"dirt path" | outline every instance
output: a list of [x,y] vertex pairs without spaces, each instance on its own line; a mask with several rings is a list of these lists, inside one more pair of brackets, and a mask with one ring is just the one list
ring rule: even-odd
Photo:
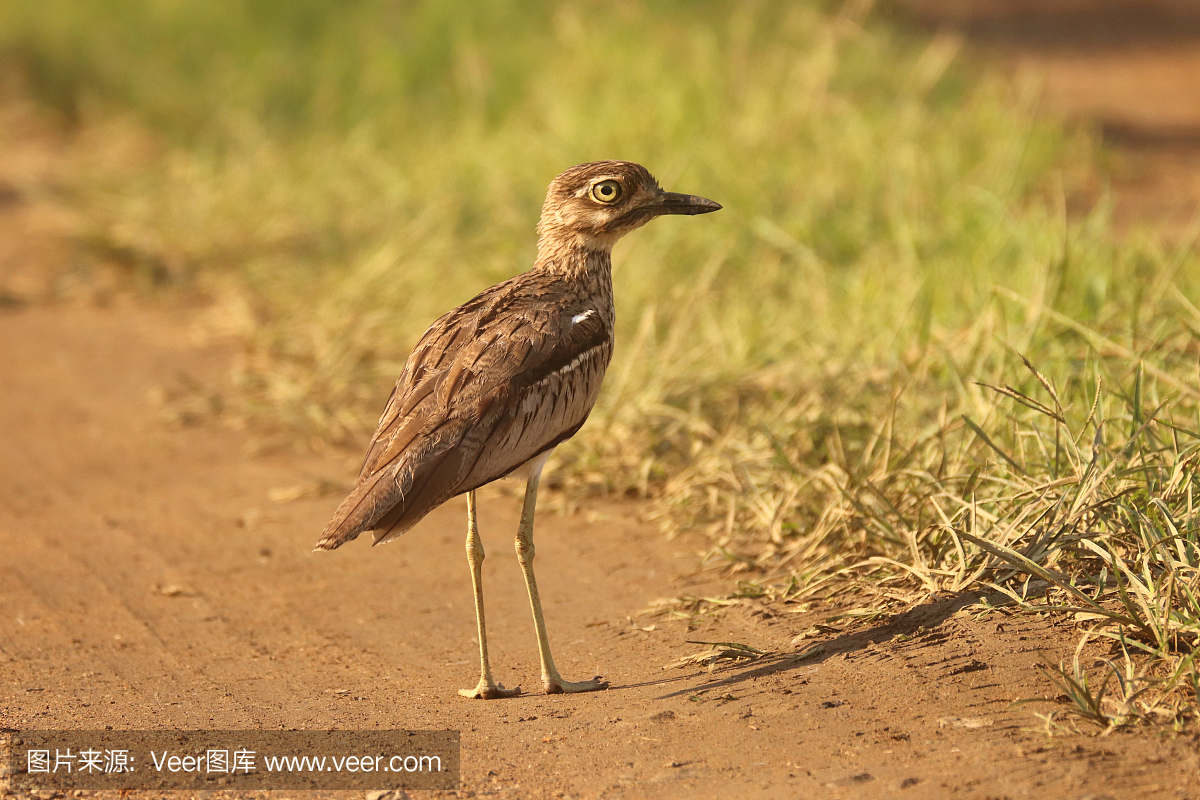
[[[12,190],[0,211],[0,358],[0,728],[303,729],[453,728],[462,731],[462,789],[448,796],[667,798],[892,797],[915,798],[1200,797],[1200,770],[1194,741],[1153,731],[1100,738],[1040,735],[1030,706],[1010,708],[1012,700],[1050,693],[1036,664],[1069,655],[1075,632],[1036,618],[973,617],[956,598],[929,598],[904,614],[793,644],[793,638],[832,611],[782,615],[751,604],[688,624],[636,615],[657,598],[717,591],[698,577],[694,549],[637,523],[635,506],[590,503],[577,515],[546,513],[561,500],[546,494],[538,537],[539,575],[558,662],[567,677],[605,674],[613,688],[584,696],[527,695],[505,701],[468,701],[454,692],[477,679],[472,602],[463,549],[464,505],[452,501],[395,544],[376,550],[359,543],[319,557],[308,551],[339,498],[322,495],[275,502],[326,481],[344,483],[354,475],[353,459],[284,453],[250,456],[250,435],[210,421],[188,427],[168,425],[156,400],[181,386],[223,387],[233,353],[227,345],[194,339],[188,309],[34,302],[20,293],[41,273],[56,275],[70,251],[43,232],[38,209]],[[516,500],[493,492],[482,501],[490,643],[499,680],[535,690],[538,676],[532,628],[511,541],[517,514]],[[743,642],[781,655],[717,671],[663,668],[700,648],[688,639]],[[801,662],[789,657],[814,641],[825,641],[824,652]]]

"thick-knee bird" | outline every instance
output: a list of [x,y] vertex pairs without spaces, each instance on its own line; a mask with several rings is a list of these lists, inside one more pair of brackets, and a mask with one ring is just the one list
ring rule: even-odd
[[719,203],[700,197],[663,191],[646,168],[631,162],[602,161],[570,167],[550,183],[538,226],[537,257],[532,269],[494,286],[439,318],[423,335],[405,364],[369,445],[356,485],[338,508],[315,548],[331,550],[370,530],[377,544],[396,538],[449,498],[466,493],[468,514],[467,554],[473,582],[481,665],[479,685],[459,692],[467,697],[492,698],[516,695],[493,680],[488,659],[481,577],[484,554],[477,527],[475,489],[510,474],[527,477],[527,484],[515,547],[532,608],[546,693],[591,691],[608,687],[600,677],[575,683],[562,680],[552,658],[533,569],[534,510],[541,471],[552,450],[581,429],[595,403],[613,351],[615,317],[611,276],[611,249],[618,239],[658,216],[670,214],[696,215],[721,209]]

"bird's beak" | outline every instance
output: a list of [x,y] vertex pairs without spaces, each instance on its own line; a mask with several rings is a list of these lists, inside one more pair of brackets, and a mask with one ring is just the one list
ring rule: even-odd
[[693,215],[708,213],[721,209],[721,205],[711,200],[697,196],[669,192],[665,192],[660,196],[657,211],[662,214],[670,214]]

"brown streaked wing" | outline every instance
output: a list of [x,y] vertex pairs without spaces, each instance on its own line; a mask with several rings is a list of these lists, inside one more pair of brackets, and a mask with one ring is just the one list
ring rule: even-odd
[[585,351],[570,369],[563,368],[544,376],[538,381],[514,388],[489,436],[478,446],[478,456],[469,473],[463,476],[461,492],[483,485],[506,475],[541,453],[554,447],[574,435],[586,420],[595,403],[611,353],[611,340],[607,340]]
[[377,541],[394,538],[450,497],[499,478],[573,434],[583,424],[594,403],[611,354],[611,333],[602,315],[593,314],[576,324],[571,318],[578,305],[570,294],[525,281],[501,283],[438,320],[418,343],[394,389],[364,461],[358,484],[327,526],[318,548],[331,549],[378,525],[382,532]]
[[[536,305],[521,303],[522,307],[505,309],[500,319],[523,318],[527,323],[504,332],[491,346],[469,354],[475,360],[464,372],[455,396],[472,400],[480,415],[462,439],[464,469],[456,493],[467,491],[503,476],[575,433],[586,419],[596,399],[611,353],[611,334],[604,319],[594,314],[578,323],[571,322],[572,309],[557,305],[546,308],[539,296]],[[492,339],[487,325],[481,324],[480,339]]]
[[[494,292],[505,284],[499,284],[482,293],[472,300],[438,318],[422,336],[409,357],[393,389],[365,455],[359,477],[360,481],[392,460],[410,444],[415,433],[407,423],[425,418],[436,411],[429,402],[436,393],[449,368],[463,347],[471,344],[477,327],[480,310]],[[407,437],[398,434],[404,428],[409,428]]]

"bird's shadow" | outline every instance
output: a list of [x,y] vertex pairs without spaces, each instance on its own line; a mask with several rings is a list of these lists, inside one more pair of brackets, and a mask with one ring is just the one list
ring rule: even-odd
[[[722,669],[719,677],[711,677],[702,683],[662,695],[659,700],[729,687],[764,677],[818,665],[832,657],[865,649],[875,644],[890,641],[897,636],[910,634],[921,628],[933,629],[962,609],[978,602],[982,596],[993,602],[1005,600],[1002,594],[977,591],[962,592],[923,603],[889,618],[877,626],[845,634],[830,640],[814,642],[815,649],[807,649],[800,652],[770,654],[743,666],[733,666]],[[637,686],[649,686],[673,683],[697,676],[682,676],[637,684]]]

